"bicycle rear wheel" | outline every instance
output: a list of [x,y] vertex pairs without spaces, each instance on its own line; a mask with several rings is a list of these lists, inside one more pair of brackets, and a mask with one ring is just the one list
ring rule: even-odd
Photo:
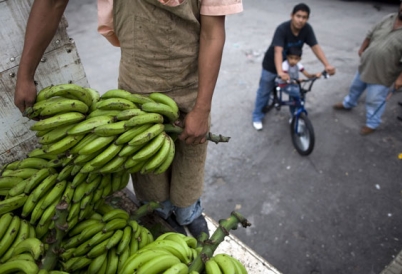
[[314,131],[312,124],[309,119],[305,113],[301,113],[299,117],[294,116],[291,123],[291,130],[292,142],[297,151],[300,155],[305,156],[309,155],[313,150],[315,142],[315,138]]

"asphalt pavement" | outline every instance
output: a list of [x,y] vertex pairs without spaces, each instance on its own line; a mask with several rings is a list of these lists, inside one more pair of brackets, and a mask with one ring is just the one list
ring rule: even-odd
[[[402,92],[397,92],[390,99],[383,117],[383,122],[375,133],[364,137],[358,133],[365,120],[364,96],[356,108],[349,112],[339,112],[332,109],[332,105],[343,98],[356,71],[359,60],[357,52],[367,30],[384,16],[398,10],[398,5],[384,2],[324,0],[305,0],[312,10],[310,20],[319,42],[331,64],[337,68],[337,74],[327,80],[317,80],[312,92],[307,95],[307,109],[315,130],[316,144],[313,153],[308,157],[299,156],[292,145],[288,120],[288,110],[273,111],[264,118],[264,130],[257,132],[252,128],[251,117],[264,53],[271,41],[274,30],[279,23],[289,19],[291,10],[298,1],[282,0],[244,0],[244,13],[227,17],[226,24],[227,35],[222,65],[213,101],[211,132],[231,137],[229,144],[209,144],[203,200],[206,214],[216,220],[228,217],[231,211],[238,210],[253,224],[247,229],[240,228],[233,233],[283,274],[325,274],[342,273],[365,274],[380,273],[402,248],[402,160],[397,159],[402,150],[402,123],[395,118],[402,115],[402,108],[396,103],[402,100]],[[84,0],[70,0],[66,15],[69,25],[68,32],[75,41],[90,85],[102,93],[117,86],[119,49],[112,46],[96,32],[96,1]],[[324,69],[306,45],[302,61],[308,72],[318,72]]]

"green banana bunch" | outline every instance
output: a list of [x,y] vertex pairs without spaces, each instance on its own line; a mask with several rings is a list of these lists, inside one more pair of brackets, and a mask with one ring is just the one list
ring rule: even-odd
[[92,92],[87,89],[75,84],[61,84],[53,86],[48,89],[39,92],[37,98],[37,102],[40,102],[46,99],[57,97],[67,98],[71,99],[75,99],[83,102],[89,107],[91,107],[93,100],[93,96]]

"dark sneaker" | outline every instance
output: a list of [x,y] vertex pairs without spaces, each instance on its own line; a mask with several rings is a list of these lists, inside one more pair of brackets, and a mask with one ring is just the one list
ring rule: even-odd
[[187,227],[192,236],[197,239],[200,235],[203,232],[207,234],[209,239],[209,232],[208,228],[207,223],[203,215],[200,215],[199,217],[195,219],[192,223],[188,224]]
[[188,235],[187,234],[184,227],[179,224],[176,219],[174,214],[172,214],[165,220],[174,230],[175,231],[184,235]]
[[350,108],[346,108],[343,104],[344,103],[340,102],[335,104],[334,103],[333,108],[336,110],[350,110]]
[[376,130],[366,126],[363,126],[360,130],[360,134],[364,136],[367,135],[368,135],[374,132]]

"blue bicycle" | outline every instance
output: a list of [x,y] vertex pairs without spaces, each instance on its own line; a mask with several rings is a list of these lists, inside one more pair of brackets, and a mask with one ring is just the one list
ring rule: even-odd
[[[311,122],[308,117],[308,113],[304,107],[306,99],[306,93],[310,92],[314,83],[319,78],[315,77],[303,80],[292,79],[286,84],[295,84],[299,86],[300,92],[300,97],[291,97],[287,100],[283,100],[283,88],[276,84],[274,90],[270,93],[270,97],[267,105],[264,109],[265,114],[274,108],[279,111],[283,105],[295,108],[291,119],[290,126],[292,141],[295,148],[300,155],[305,156],[310,155],[314,148],[315,140],[314,129]],[[326,79],[330,76],[328,74],[325,70],[321,76]]]

